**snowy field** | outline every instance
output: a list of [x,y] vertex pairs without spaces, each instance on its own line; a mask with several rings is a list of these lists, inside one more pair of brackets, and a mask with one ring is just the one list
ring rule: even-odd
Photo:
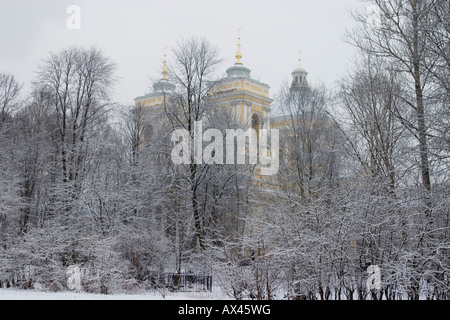
[[231,298],[220,292],[166,292],[165,296],[158,292],[150,292],[139,294],[114,294],[106,295],[81,292],[66,291],[60,292],[53,292],[33,290],[7,289],[0,289],[0,300],[227,300]]

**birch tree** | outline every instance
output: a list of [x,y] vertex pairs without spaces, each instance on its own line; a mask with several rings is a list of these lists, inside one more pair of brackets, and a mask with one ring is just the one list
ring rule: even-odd
[[400,74],[404,80],[403,93],[399,96],[409,107],[415,118],[411,119],[405,113],[397,109],[397,115],[407,129],[411,131],[418,143],[417,148],[420,161],[421,182],[425,191],[424,203],[427,214],[431,214],[432,207],[431,198],[432,183],[430,168],[430,153],[429,146],[430,124],[431,120],[428,116],[432,105],[428,98],[431,94],[431,78],[436,66],[435,57],[429,55],[432,44],[429,37],[433,28],[432,23],[435,19],[433,15],[435,1],[413,0],[392,0],[386,1],[375,0],[368,2],[375,7],[379,13],[379,25],[371,26],[367,23],[368,19],[367,15],[355,13],[354,18],[359,24],[358,29],[348,35],[348,41],[365,52],[382,58],[393,66],[391,67]]
[[[194,138],[196,134],[195,122],[203,120],[212,112],[212,105],[208,103],[208,95],[211,94],[216,83],[216,68],[220,62],[219,54],[217,48],[204,39],[192,38],[188,40],[181,40],[173,52],[174,59],[171,69],[171,77],[177,86],[179,90],[176,95],[166,107],[166,112],[173,128],[181,128],[187,130],[193,146]],[[210,167],[201,164],[203,160],[202,147],[200,151],[197,144],[193,153],[189,155],[190,163],[184,165],[186,177],[184,180],[189,191],[190,210],[193,216],[195,231],[195,236],[199,244],[200,248],[204,249],[204,241],[205,237],[203,227],[203,218],[201,214],[199,189],[202,182],[209,171]]]
[[[66,190],[68,194],[64,195],[66,199],[76,199],[80,193],[81,181],[85,172],[85,164],[87,160],[89,147],[89,139],[92,134],[92,130],[104,124],[104,116],[109,104],[109,96],[114,79],[115,65],[99,50],[94,48],[88,49],[83,49],[72,47],[50,55],[40,66],[36,80],[51,94],[53,111],[56,118],[55,145],[58,151],[57,164],[61,169],[59,180],[66,185],[72,185]],[[66,209],[70,208],[69,204]]]
[[[399,213],[398,208],[405,205],[409,211],[409,216],[396,221],[405,238],[400,238],[393,242],[394,250],[398,249],[396,262],[390,261],[392,267],[401,265],[408,274],[400,278],[401,290],[411,299],[418,299],[423,296],[429,296],[431,290],[445,291],[447,286],[439,278],[448,266],[446,260],[436,253],[436,248],[441,247],[447,241],[442,237],[447,231],[447,213],[437,209],[435,199],[439,199],[445,177],[438,173],[449,165],[444,161],[446,154],[444,140],[440,140],[440,147],[435,148],[438,134],[446,130],[446,121],[435,121],[434,118],[444,118],[448,107],[443,107],[442,103],[447,104],[446,87],[448,68],[446,61],[448,42],[448,28],[441,18],[448,15],[448,1],[395,0],[383,1],[369,1],[379,14],[377,23],[368,25],[367,14],[355,13],[354,17],[358,24],[358,28],[348,35],[348,41],[359,49],[375,63],[384,65],[397,80],[398,85],[392,96],[397,102],[393,109],[396,119],[405,127],[405,132],[395,131],[400,134],[402,150],[413,150],[417,158],[410,154],[405,154],[396,160],[400,165],[396,166],[399,176],[393,177],[397,186],[393,200],[396,205],[386,212],[387,216],[395,219],[394,212]],[[416,174],[420,176],[420,188],[416,187]],[[383,112],[386,116],[393,113],[391,109]],[[418,205],[414,198],[419,198],[423,201]],[[393,273],[400,276],[400,269],[396,269]],[[383,150],[382,145],[377,145],[377,151]],[[366,101],[366,107],[370,106],[370,102]],[[392,159],[398,158],[394,153]],[[360,123],[359,128],[365,128]]]
[[0,122],[0,126],[11,116],[11,112],[15,111],[17,109],[20,92],[23,86],[16,80],[14,75],[1,72],[0,75]]

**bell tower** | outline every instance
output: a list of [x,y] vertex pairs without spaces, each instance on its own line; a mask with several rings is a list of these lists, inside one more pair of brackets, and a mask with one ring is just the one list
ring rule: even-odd
[[261,129],[270,129],[270,107],[272,100],[269,96],[270,86],[251,77],[251,70],[245,66],[242,61],[243,55],[241,48],[241,37],[240,33],[241,29],[239,28],[237,51],[235,56],[236,60],[234,65],[230,66],[226,71],[226,76],[218,87],[214,95],[214,100],[221,106],[227,109],[232,118],[244,128],[254,128],[257,132]]
[[300,58],[301,51],[299,51],[299,63],[297,67],[292,73],[292,77],[293,77],[291,86],[290,91],[292,92],[296,92],[309,91],[309,87],[307,79],[308,73],[301,65],[301,60],[302,62],[301,56]]

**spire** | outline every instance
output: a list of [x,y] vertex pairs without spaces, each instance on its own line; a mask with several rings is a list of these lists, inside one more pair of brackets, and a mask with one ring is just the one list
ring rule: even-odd
[[241,48],[240,35],[241,27],[237,30],[239,31],[238,42],[238,49],[235,57],[237,59],[234,65],[227,69],[227,76],[230,77],[243,77],[250,78],[250,74],[251,70],[244,66],[243,67],[243,63],[241,61],[242,57]]
[[298,62],[299,60],[299,67],[301,67],[301,60],[302,62],[301,55],[302,52],[303,51],[299,50],[299,57]]
[[241,28],[239,26],[238,33],[239,31],[238,42],[238,49],[236,54],[236,58],[237,60],[235,64],[236,65],[242,65],[242,62],[240,61],[242,58],[241,48],[240,35]]
[[164,48],[164,63],[162,73],[163,77],[162,80],[168,80],[167,75],[168,75],[167,62],[166,55],[167,57],[166,53],[167,47],[166,45]]
[[166,55],[167,46],[165,46],[164,49],[164,61],[162,71],[162,78],[157,82],[153,84],[153,88],[154,92],[162,92],[166,93],[173,92],[175,89],[175,85],[169,81],[168,76],[169,73],[167,65],[167,53]]

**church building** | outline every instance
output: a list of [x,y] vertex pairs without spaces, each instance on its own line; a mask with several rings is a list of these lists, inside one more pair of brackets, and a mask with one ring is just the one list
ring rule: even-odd
[[[258,134],[260,129],[264,129],[269,130],[273,128],[280,129],[286,125],[284,117],[277,116],[275,117],[271,116],[271,105],[273,101],[270,97],[269,92],[270,88],[268,84],[259,81],[251,77],[251,70],[245,66],[242,61],[241,40],[239,34],[235,64],[230,67],[226,70],[226,76],[220,80],[220,84],[214,90],[211,102],[219,108],[225,108],[235,123],[237,123],[244,129],[253,128]],[[164,61],[161,79],[153,84],[153,91],[145,95],[135,98],[135,106],[139,105],[145,108],[149,116],[149,121],[155,120],[156,123],[161,122],[161,118],[165,112],[164,105],[171,95],[175,93],[176,87],[168,78],[168,73],[166,54],[164,54]],[[310,90],[307,79],[308,72],[300,64],[292,73],[292,82],[290,92],[302,92]]]

